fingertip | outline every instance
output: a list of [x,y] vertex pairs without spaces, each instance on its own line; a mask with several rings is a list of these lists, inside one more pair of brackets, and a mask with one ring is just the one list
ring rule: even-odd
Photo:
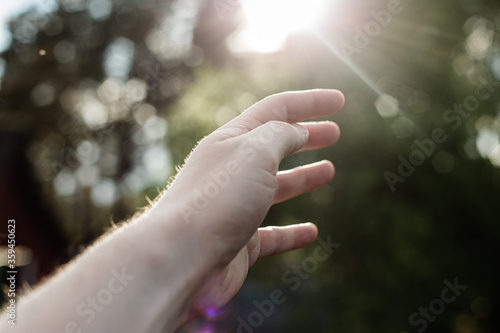
[[321,166],[321,172],[323,173],[323,177],[320,178],[325,179],[325,184],[331,181],[333,178],[335,174],[335,168],[332,162],[328,160],[323,160],[318,162],[311,165],[312,166],[322,165]]
[[301,229],[301,237],[299,237],[300,241],[299,240],[300,247],[306,246],[312,243],[317,239],[319,232],[317,226],[313,223],[309,222],[298,225]]
[[332,145],[338,142],[341,133],[340,128],[338,124],[332,121],[323,121],[319,122],[304,122],[299,124],[312,127],[309,129],[315,131],[313,134],[317,136],[321,135],[321,138],[325,141],[321,143],[326,146],[327,145]]
[[331,90],[335,96],[335,106],[336,112],[343,108],[343,107],[345,104],[345,97],[343,93],[339,90],[333,89]]
[[339,90],[335,89],[316,89],[315,91],[320,95],[315,95],[319,98],[315,101],[320,102],[316,105],[323,105],[319,109],[323,111],[320,114],[324,112],[324,116],[330,115],[335,113],[342,109],[345,103],[345,97],[343,93]]
[[315,241],[319,234],[319,230],[316,224],[310,222],[306,223],[310,229],[312,233],[313,238]]
[[328,165],[329,169],[329,173],[331,174],[330,178],[330,182],[332,180],[335,174],[335,167],[333,163],[332,162],[328,160],[324,160],[323,162],[327,165]]
[[340,138],[341,134],[341,130],[338,124],[334,122],[332,122],[333,130],[334,134],[334,138],[333,142],[334,144],[337,143]]
[[320,180],[316,185],[316,187],[318,187],[326,184],[330,182],[333,178],[335,174],[335,168],[332,162],[328,160],[323,160],[307,165],[305,165],[304,168],[315,168],[315,171],[318,177],[316,178]]

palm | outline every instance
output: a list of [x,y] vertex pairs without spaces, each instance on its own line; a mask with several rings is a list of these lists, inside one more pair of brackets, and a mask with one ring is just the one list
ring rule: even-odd
[[231,300],[241,287],[247,275],[249,269],[257,259],[260,251],[260,246],[258,236],[254,236],[249,242],[233,259],[229,264],[214,272],[207,279],[202,288],[197,296],[196,307],[209,317],[214,309],[218,309],[226,304]]
[[337,125],[331,122],[301,123],[296,122],[329,115],[339,110],[343,104],[343,96],[338,92],[322,91],[275,95],[254,106],[203,140],[190,157],[170,190],[181,196],[182,189],[176,190],[177,180],[187,185],[194,178],[201,184],[210,184],[215,178],[204,170],[218,170],[219,175],[226,170],[236,172],[227,182],[221,182],[216,197],[203,211],[203,223],[197,224],[203,248],[209,249],[218,262],[217,268],[212,271],[198,293],[191,310],[191,317],[198,311],[207,314],[223,306],[237,293],[246,277],[248,270],[258,258],[288,251],[305,246],[313,242],[317,235],[317,228],[311,224],[258,229],[271,205],[289,199],[318,187],[330,181],[334,173],[333,165],[326,161],[277,173],[279,164],[285,156],[299,151],[326,147],[336,142],[340,134]]

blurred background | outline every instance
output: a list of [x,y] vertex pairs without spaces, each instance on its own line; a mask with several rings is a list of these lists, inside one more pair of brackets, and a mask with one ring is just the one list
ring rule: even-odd
[[[76,255],[111,226],[130,217],[158,194],[197,141],[265,96],[282,91],[317,88],[338,88],[346,94],[345,110],[329,118],[340,125],[343,137],[335,147],[291,156],[283,162],[282,169],[329,158],[336,166],[336,177],[330,185],[273,207],[263,224],[282,225],[313,220],[320,228],[320,237],[341,244],[327,260],[308,267],[307,277],[289,272],[312,259],[317,243],[299,251],[260,260],[251,270],[246,283],[234,301],[210,318],[198,318],[179,332],[436,332],[481,333],[500,332],[500,211],[498,207],[500,187],[500,3],[492,0],[420,1],[344,0],[247,0],[3,0],[0,11],[0,211],[0,265],[6,265],[7,219],[16,219],[18,288],[28,288]],[[269,300],[272,289],[280,289],[286,299],[270,316],[251,314],[258,310],[254,303]],[[441,309],[439,302],[445,279],[468,287],[455,300]],[[410,318],[413,313],[430,306],[435,315]],[[6,268],[1,268],[4,293]]]

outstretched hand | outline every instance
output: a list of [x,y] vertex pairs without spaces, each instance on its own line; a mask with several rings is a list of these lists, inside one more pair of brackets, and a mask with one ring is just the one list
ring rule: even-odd
[[161,201],[165,200],[165,205],[175,202],[184,223],[195,231],[197,247],[203,249],[203,258],[212,264],[212,269],[203,286],[197,293],[195,301],[185,315],[189,318],[196,314],[210,312],[225,305],[239,290],[250,268],[258,258],[288,251],[306,246],[315,240],[318,232],[316,226],[310,223],[281,227],[259,228],[271,205],[294,197],[328,183],[334,177],[334,168],[332,162],[324,161],[279,172],[278,167],[283,158],[296,152],[326,147],[335,143],[341,134],[337,124],[328,121],[316,122],[303,122],[307,120],[331,115],[341,109],[344,103],[344,96],[337,90],[313,90],[311,91],[282,93],[268,97],[256,104],[240,115],[202,140],[192,153]]
[[[345,99],[340,92],[332,90],[314,90],[273,95],[254,105],[245,112],[201,141],[192,153],[170,187],[155,203],[152,207],[136,218],[103,236],[91,247],[16,303],[16,310],[27,315],[20,315],[15,327],[4,321],[0,322],[0,331],[5,332],[172,332],[187,321],[200,314],[209,314],[225,305],[240,289],[249,269],[258,258],[297,249],[313,242],[317,236],[317,228],[311,223],[282,227],[259,228],[271,205],[292,198],[329,182],[334,174],[334,167],[328,160],[278,173],[278,166],[284,157],[299,151],[325,147],[335,143],[341,135],[337,125],[331,122],[302,123],[307,120],[330,115],[342,107]],[[51,299],[51,306],[47,308],[47,299]]]

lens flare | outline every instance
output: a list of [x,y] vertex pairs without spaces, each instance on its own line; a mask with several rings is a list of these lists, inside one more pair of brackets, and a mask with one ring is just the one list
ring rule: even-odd
[[352,62],[345,58],[335,45],[327,40],[322,34],[317,31],[312,31],[313,35],[333,54],[352,70],[377,96],[382,96],[383,94],[373,81],[360,69]]

